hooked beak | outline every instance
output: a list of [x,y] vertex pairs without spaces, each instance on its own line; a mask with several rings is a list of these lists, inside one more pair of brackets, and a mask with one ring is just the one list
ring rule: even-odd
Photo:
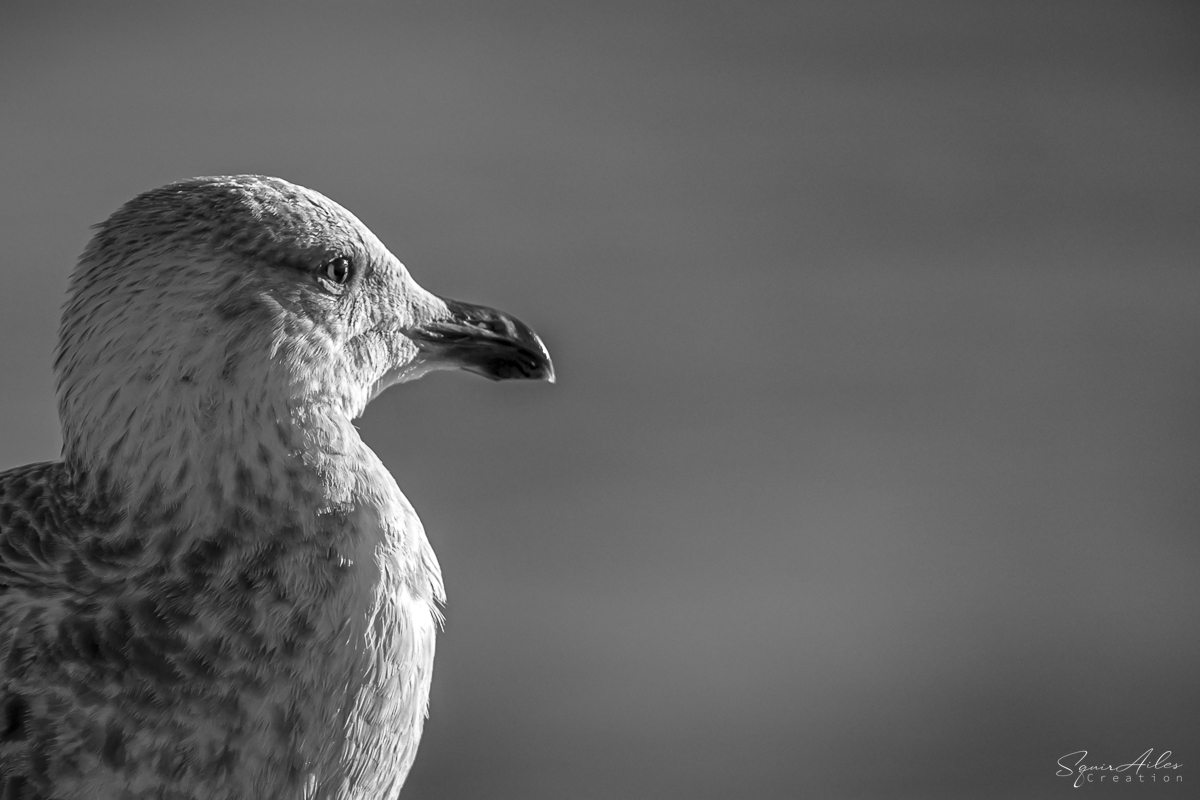
[[555,382],[554,368],[546,347],[534,331],[527,325],[509,314],[487,307],[442,298],[450,313],[450,318],[426,323],[405,332],[417,346],[422,360],[431,368],[456,368],[472,372],[493,380],[528,379]]

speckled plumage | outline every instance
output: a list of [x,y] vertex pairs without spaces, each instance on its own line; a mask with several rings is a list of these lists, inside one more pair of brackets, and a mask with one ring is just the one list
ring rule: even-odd
[[[66,800],[133,798],[371,800],[395,798],[413,760],[426,711],[442,583],[437,561],[413,508],[350,422],[385,387],[438,368],[462,367],[495,378],[554,378],[548,356],[533,331],[509,316],[430,295],[356,218],[323,196],[277,179],[234,175],[181,182],[138,196],[100,226],[73,276],[56,361],[64,460],[0,472],[0,797]],[[331,263],[350,266],[344,284]]]

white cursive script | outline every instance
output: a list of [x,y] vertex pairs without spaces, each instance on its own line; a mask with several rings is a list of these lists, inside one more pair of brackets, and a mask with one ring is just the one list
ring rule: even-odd
[[[1085,765],[1084,761],[1088,754],[1086,750],[1074,751],[1059,758],[1057,763],[1060,768],[1055,775],[1062,777],[1074,777],[1073,787],[1078,788],[1084,783],[1094,782],[1093,772],[1129,773],[1124,777],[1124,782],[1145,782],[1148,776],[1153,783],[1159,780],[1158,774],[1142,775],[1141,770],[1179,770],[1182,764],[1168,761],[1173,751],[1165,751],[1152,761],[1153,747],[1131,762],[1115,766],[1110,764]],[[1114,783],[1123,780],[1117,775],[1100,775],[1101,782],[1107,778]],[[1171,781],[1170,776],[1163,776],[1164,781]],[[1077,759],[1072,763],[1066,763],[1073,758]]]

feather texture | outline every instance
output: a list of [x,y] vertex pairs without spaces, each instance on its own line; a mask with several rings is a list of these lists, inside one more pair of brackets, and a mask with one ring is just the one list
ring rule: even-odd
[[[64,459],[0,472],[0,799],[204,798],[208,800],[384,800],[397,796],[416,752],[425,718],[443,590],[439,567],[417,516],[380,460],[361,440],[351,421],[382,388],[444,366],[416,333],[463,322],[463,314],[424,290],[358,220],[328,198],[277,179],[237,176],[186,181],[141,195],[101,225],[73,277],[56,363]],[[539,339],[514,320],[502,352],[490,328],[479,363],[520,353],[526,378],[554,375]],[[333,257],[353,266],[349,275],[324,269]]]

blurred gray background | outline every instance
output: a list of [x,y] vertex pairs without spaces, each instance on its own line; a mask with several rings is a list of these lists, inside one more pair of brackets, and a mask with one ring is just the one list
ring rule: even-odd
[[185,176],[241,172],[274,174],[325,192],[363,218],[431,291],[511,310],[543,333],[559,368],[558,386],[494,383],[442,373],[376,400],[360,426],[422,515],[445,569],[450,597],[426,736],[406,798],[1010,798],[1074,796],[1054,761],[1083,748],[1099,763],[1126,763],[1148,748],[1174,751],[1189,787],[1123,786],[1111,796],[1185,796],[1200,780],[1200,490],[1200,12],[1185,2],[445,2],[6,4],[0,31],[0,415],[0,469],[59,453],[50,357],[67,276],[93,225],[136,193]]

